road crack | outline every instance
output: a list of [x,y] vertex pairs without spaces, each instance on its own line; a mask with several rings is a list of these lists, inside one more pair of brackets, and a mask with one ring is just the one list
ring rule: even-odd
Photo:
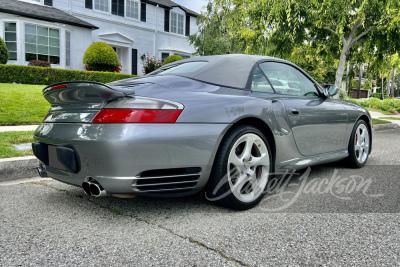
[[164,231],[166,231],[172,235],[181,239],[189,242],[205,249],[209,251],[217,254],[221,257],[225,259],[226,261],[230,261],[238,264],[242,266],[252,266],[247,264],[242,261],[228,256],[223,252],[217,249],[211,247],[199,241],[187,236],[181,235],[175,232],[171,229],[158,224],[153,223],[145,219],[140,217],[133,214],[126,214],[116,209],[111,208],[110,206],[104,205],[88,197],[80,195],[75,195],[70,193],[66,190],[55,187],[52,186],[43,182],[28,182],[31,184],[39,185],[51,188],[61,193],[64,193],[69,196],[79,198],[86,199],[90,202],[103,209],[107,210],[116,216],[122,216],[129,217],[145,224],[156,227]]

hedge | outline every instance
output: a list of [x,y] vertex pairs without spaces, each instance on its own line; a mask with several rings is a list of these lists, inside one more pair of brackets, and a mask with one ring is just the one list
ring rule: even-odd
[[139,76],[133,75],[106,72],[84,71],[63,69],[28,66],[14,65],[4,65],[0,64],[0,83],[12,83],[29,84],[48,85],[61,82],[72,81],[94,81],[104,83],[108,83],[114,81]]

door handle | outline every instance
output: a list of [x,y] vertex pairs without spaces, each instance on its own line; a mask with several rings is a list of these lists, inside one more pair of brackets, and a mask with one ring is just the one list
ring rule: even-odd
[[294,108],[290,108],[290,110],[291,114],[296,115],[298,115],[300,113],[299,110],[298,110]]

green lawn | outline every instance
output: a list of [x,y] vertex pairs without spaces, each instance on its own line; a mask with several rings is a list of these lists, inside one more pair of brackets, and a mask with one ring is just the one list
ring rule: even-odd
[[22,132],[0,132],[0,158],[5,158],[16,157],[33,155],[32,150],[26,151],[18,151],[11,145],[15,144],[30,143],[33,141],[33,131],[26,131]]
[[366,109],[369,111],[378,112],[379,112],[385,115],[393,115],[393,113],[386,111],[384,111],[380,109],[367,107]]
[[43,98],[42,91],[45,86],[39,85],[10,84],[0,83],[0,125],[18,125],[37,124],[41,122],[50,109],[50,104]]
[[396,120],[400,120],[400,117],[381,117],[379,119]]
[[384,120],[372,118],[372,122],[374,125],[379,124],[387,124],[392,122]]

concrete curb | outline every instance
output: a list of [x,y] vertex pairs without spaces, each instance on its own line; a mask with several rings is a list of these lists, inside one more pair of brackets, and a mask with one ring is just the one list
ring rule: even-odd
[[399,125],[394,123],[389,123],[391,124],[378,124],[373,126],[374,131],[381,131],[386,130],[395,129],[400,127]]
[[20,157],[12,158],[0,159],[0,181],[15,180],[15,179],[33,177],[37,177],[38,175],[36,168],[38,166],[39,162],[37,158],[33,156],[29,156],[27,157]]

